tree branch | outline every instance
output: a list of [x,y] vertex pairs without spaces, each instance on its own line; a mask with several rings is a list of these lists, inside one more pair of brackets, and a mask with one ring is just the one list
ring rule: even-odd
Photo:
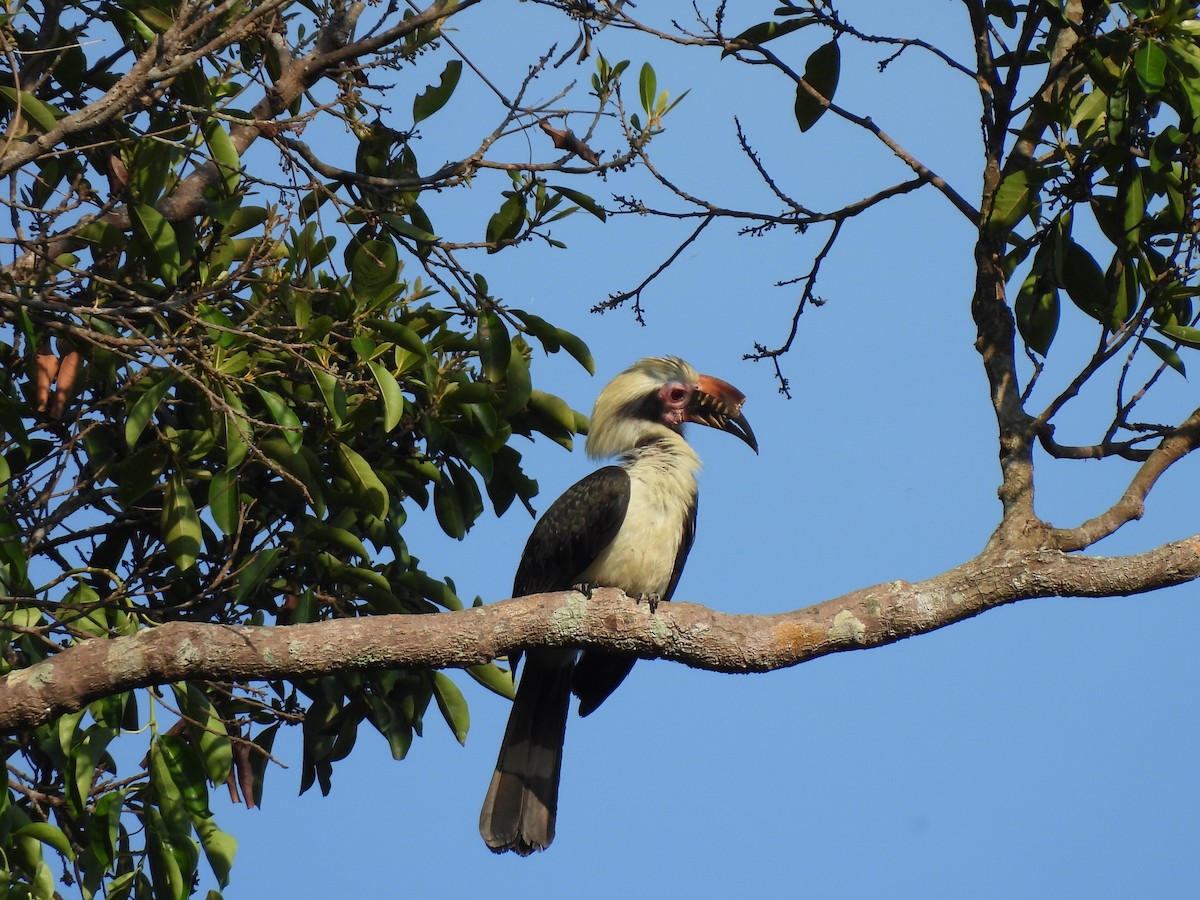
[[1072,529],[1056,529],[1051,534],[1054,546],[1067,551],[1083,549],[1110,535],[1129,522],[1141,518],[1146,498],[1158,480],[1170,467],[1200,446],[1200,409],[1197,409],[1162,441],[1149,455],[1137,471],[1120,499],[1108,510]]
[[339,671],[402,667],[460,667],[483,663],[521,648],[559,646],[604,648],[721,672],[763,672],[791,666],[833,653],[879,646],[941,628],[1001,605],[1032,598],[1059,596],[1104,597],[1136,594],[1200,578],[1200,534],[1141,554],[1107,558],[1072,555],[1049,549],[987,553],[933,578],[917,583],[891,581],[791,612],[772,615],[727,615],[687,602],[662,603],[655,611],[613,589],[598,589],[589,598],[576,592],[542,594],[449,613],[363,617],[292,626],[246,627],[173,622],[126,637],[89,640],[0,680],[0,730],[7,732],[37,726],[103,697],[132,689],[186,680],[256,680],[307,678]]
[[797,86],[835,115],[867,131],[887,147],[898,158],[916,174],[922,182],[931,184],[949,200],[953,206],[975,226],[982,221],[980,211],[975,208],[942,177],[929,168],[895,140],[868,116],[860,116],[831,101],[814,88],[801,76],[770,51],[758,46],[757,51],[770,61],[773,66],[794,80]]
[[58,121],[53,129],[27,142],[7,144],[0,154],[0,178],[20,169],[77,133],[98,128],[126,114],[138,96],[145,93],[153,86],[194,66],[199,59],[212,54],[247,36],[260,21],[280,7],[283,0],[270,0],[247,13],[232,25],[221,30],[216,39],[198,48],[189,48],[189,42],[201,28],[223,13],[230,4],[224,3],[201,15],[200,4],[183,4],[179,15],[154,46],[146,50],[129,69],[102,97]]
[[[352,24],[362,9],[362,3],[352,3],[322,31],[313,50],[305,56],[291,61],[252,109],[247,120],[230,126],[230,138],[239,157],[264,134],[273,132],[269,126],[297,98],[326,73],[349,60],[376,51],[425,26],[479,4],[480,0],[461,0],[450,10],[448,0],[439,0],[383,33],[348,43]],[[60,139],[80,130],[95,127],[123,112],[129,96],[192,65],[202,54],[211,53],[240,36],[243,29],[227,29],[224,37],[198,50],[183,53],[184,37],[192,33],[181,20],[167,35],[180,34],[170,47],[178,47],[178,57],[160,65],[161,48],[147,50],[135,63],[128,74],[102,98],[59,122],[55,129],[17,151],[7,150],[0,156],[0,176],[30,162]],[[210,159],[187,176],[155,207],[168,221],[177,222],[199,214],[205,207],[205,193],[224,177],[220,167]],[[84,244],[78,236],[79,227],[99,219],[125,232],[132,228],[128,207],[123,206],[98,216],[86,216],[65,232],[50,237],[41,252],[51,260]],[[3,268],[19,277],[30,270],[35,260],[34,253],[28,253]],[[268,6],[261,7],[241,20],[245,28],[279,3],[275,0]]]

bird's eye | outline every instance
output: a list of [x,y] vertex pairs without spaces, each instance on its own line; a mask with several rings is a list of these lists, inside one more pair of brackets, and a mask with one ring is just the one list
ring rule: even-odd
[[668,389],[667,398],[672,404],[681,404],[687,399],[689,392],[685,386],[677,384],[672,386]]

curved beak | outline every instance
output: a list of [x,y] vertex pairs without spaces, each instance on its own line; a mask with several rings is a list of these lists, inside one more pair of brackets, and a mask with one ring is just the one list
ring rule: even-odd
[[743,440],[758,454],[757,441],[749,424],[741,410],[745,400],[745,395],[727,382],[709,375],[699,375],[699,390],[695,392],[687,413],[687,421],[695,422],[727,432]]

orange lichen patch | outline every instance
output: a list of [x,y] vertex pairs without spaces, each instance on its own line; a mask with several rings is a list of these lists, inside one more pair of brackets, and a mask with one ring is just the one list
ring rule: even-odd
[[811,650],[825,639],[825,630],[818,627],[797,622],[786,622],[777,626],[775,630],[775,645],[794,651]]

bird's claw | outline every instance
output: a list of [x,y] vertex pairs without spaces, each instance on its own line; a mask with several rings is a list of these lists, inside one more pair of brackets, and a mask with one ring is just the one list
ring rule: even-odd
[[644,602],[648,605],[650,613],[653,615],[657,612],[658,605],[662,602],[662,595],[658,593],[647,593],[645,594],[639,594],[637,598],[637,602]]
[[[634,597],[635,601],[639,603],[647,603],[651,614],[655,614],[659,605],[663,600],[662,594],[655,592],[649,593],[640,593]],[[599,586],[583,582],[572,585],[572,590],[576,591],[583,594],[590,600]]]

